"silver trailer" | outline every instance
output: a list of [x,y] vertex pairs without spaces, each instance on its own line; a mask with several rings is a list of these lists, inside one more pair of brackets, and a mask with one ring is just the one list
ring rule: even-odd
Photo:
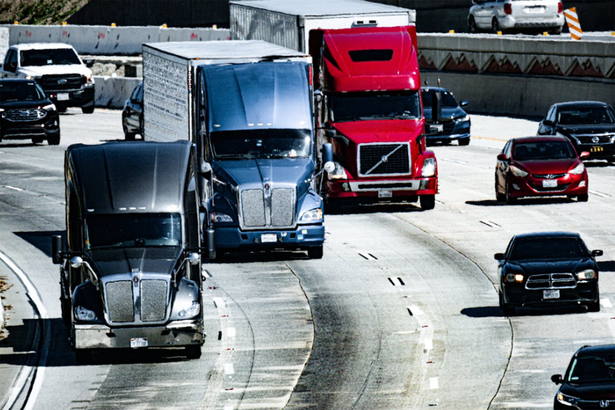
[[292,0],[246,0],[242,1],[230,1],[230,32],[232,40],[264,40],[282,46],[304,52],[308,52],[309,31],[313,29],[333,29],[376,26],[385,27],[414,25],[416,18],[415,10],[358,0]]

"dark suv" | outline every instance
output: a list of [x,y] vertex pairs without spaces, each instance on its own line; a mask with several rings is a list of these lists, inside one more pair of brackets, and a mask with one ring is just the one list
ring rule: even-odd
[[590,153],[589,159],[604,159],[610,162],[615,162],[615,112],[609,104],[603,102],[589,101],[579,101],[554,104],[548,111],[545,117],[540,123],[537,133],[541,135],[548,135],[561,134],[570,139],[579,154],[584,150]]
[[425,131],[427,143],[440,142],[447,145],[453,141],[458,141],[458,145],[469,145],[471,136],[470,131],[471,122],[467,113],[462,107],[468,105],[468,101],[462,101],[458,104],[452,93],[441,87],[421,87],[421,94],[425,119]]
[[592,409],[615,409],[615,344],[608,345],[583,346],[573,356],[564,376],[560,374],[552,375],[551,380],[557,384],[561,384],[554,401],[554,410],[564,409],[568,410],[575,409],[579,410]]
[[0,79],[0,140],[5,139],[31,139],[34,144],[47,140],[50,145],[59,145],[60,138],[59,116],[56,108],[38,83],[31,79]]

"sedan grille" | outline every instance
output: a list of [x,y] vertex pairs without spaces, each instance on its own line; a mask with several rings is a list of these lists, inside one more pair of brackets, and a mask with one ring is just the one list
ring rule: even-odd
[[15,122],[27,122],[36,121],[44,118],[47,114],[45,110],[37,109],[17,109],[5,111],[3,117],[8,120]]
[[576,404],[577,408],[588,409],[615,409],[615,400],[611,399],[605,400],[589,400],[577,399]]
[[270,195],[265,196],[263,189],[246,189],[241,191],[241,206],[243,227],[248,228],[283,228],[292,227],[294,223],[295,207],[295,199],[296,195],[294,189],[290,188],[277,188],[272,190]]
[[358,147],[358,154],[359,176],[384,176],[407,175],[411,173],[410,147],[409,143],[390,143],[386,144],[360,144]]
[[45,91],[60,91],[65,90],[80,89],[82,85],[86,83],[86,77],[76,74],[72,75],[43,75],[39,81],[39,83]]
[[129,280],[125,281],[108,282],[106,285],[106,297],[107,307],[109,314],[109,318],[111,322],[134,322],[135,318],[133,299],[133,288],[132,281]]
[[574,288],[576,287],[576,281],[575,276],[571,273],[552,273],[548,274],[537,274],[529,276],[529,277],[526,283],[526,289],[533,289],[538,290],[551,289]]
[[555,179],[560,178],[566,176],[566,173],[559,173],[557,174],[535,174],[531,175],[535,178],[542,179]]

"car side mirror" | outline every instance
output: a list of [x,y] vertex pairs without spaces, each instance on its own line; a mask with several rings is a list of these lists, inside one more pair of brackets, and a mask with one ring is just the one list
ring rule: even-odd
[[591,253],[592,256],[594,257],[598,256],[602,256],[603,254],[603,250],[592,250]]
[[497,159],[501,161],[508,161],[508,157],[504,153],[500,153],[499,155],[498,153]]
[[84,62],[87,67],[89,68],[93,67],[93,66],[95,62],[95,60],[93,59],[86,59]]
[[560,374],[556,374],[551,376],[551,381],[555,383],[556,384],[562,384],[563,380],[562,375]]
[[581,159],[586,158],[588,158],[590,155],[590,153],[586,151],[582,151],[579,156]]
[[542,123],[543,123],[543,125],[549,126],[553,126],[554,124],[554,122],[550,120],[545,119]]
[[469,102],[465,100],[461,100],[463,101],[460,101],[459,105],[462,107],[464,107],[468,105],[469,103]]
[[495,253],[494,255],[494,259],[498,260],[499,261],[504,260],[505,258],[505,254],[503,253]]

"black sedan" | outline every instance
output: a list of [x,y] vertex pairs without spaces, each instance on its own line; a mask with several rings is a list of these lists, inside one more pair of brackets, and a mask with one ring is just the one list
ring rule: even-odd
[[604,159],[610,162],[615,161],[615,111],[608,103],[593,101],[575,101],[555,104],[551,106],[546,115],[539,125],[537,133],[541,135],[548,135],[561,134],[570,139],[579,154],[584,150],[590,153],[589,159]]
[[4,139],[28,139],[35,143],[41,143],[45,140],[51,145],[58,145],[60,141],[60,129],[58,112],[55,106],[35,80],[29,79],[0,79],[0,141]]
[[126,141],[127,140],[134,140],[136,135],[139,134],[143,139],[143,84],[141,81],[134,89],[129,99],[125,103],[122,114],[122,125]]
[[555,383],[561,385],[555,397],[554,404],[554,410],[587,409],[615,409],[615,344],[606,345],[586,346],[580,348],[573,356],[564,376],[560,374],[552,375],[551,380]]
[[548,306],[564,304],[583,304],[591,311],[600,311],[600,303],[598,282],[599,272],[595,257],[604,254],[601,250],[589,251],[579,234],[564,232],[544,232],[515,235],[510,241],[505,253],[497,253],[493,256],[499,261],[500,290],[499,295],[501,309],[506,316],[514,315],[516,307],[527,306]]
[[425,128],[426,140],[428,143],[437,142],[448,144],[453,141],[458,141],[459,145],[468,145],[470,142],[470,130],[471,122],[469,116],[462,107],[468,105],[468,101],[461,101],[458,103],[450,92],[444,88],[440,87],[422,87],[421,94],[424,114],[426,123]]

